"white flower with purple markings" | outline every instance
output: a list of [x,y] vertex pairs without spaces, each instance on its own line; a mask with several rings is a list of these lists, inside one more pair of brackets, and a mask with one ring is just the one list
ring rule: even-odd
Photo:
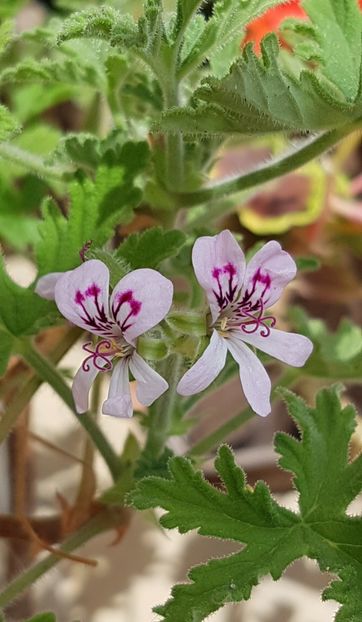
[[100,260],[89,260],[74,270],[52,276],[44,277],[37,289],[41,296],[42,287],[50,289],[46,292],[50,298],[54,287],[54,299],[60,311],[69,321],[100,338],[96,344],[89,342],[82,347],[87,354],[73,381],[72,390],[78,414],[88,411],[88,397],[91,386],[99,372],[112,371],[108,398],[103,404],[102,413],[120,417],[132,417],[132,406],[129,383],[129,370],[136,381],[136,394],[139,401],[147,407],[169,388],[167,382],[143,360],[136,350],[136,339],[141,335],[155,326],[166,316],[172,303],[173,289],[172,283],[158,272],[151,269],[138,269],[124,276],[117,284],[109,296],[109,270]]
[[206,236],[198,239],[193,246],[192,260],[197,280],[205,291],[210,306],[212,334],[209,345],[198,360],[182,377],[177,388],[178,393],[185,396],[197,393],[207,388],[224,368],[228,350],[239,366],[241,383],[245,396],[251,407],[258,415],[265,416],[271,412],[270,400],[271,382],[261,362],[249,346],[254,347],[290,365],[298,367],[303,366],[312,351],[313,346],[310,340],[304,336],[281,331],[274,328],[276,321],[273,315],[268,314],[267,309],[276,303],[286,285],[296,276],[296,264],[288,253],[282,250],[277,241],[270,241],[258,251],[247,265],[242,251],[230,231],[226,230],[213,237]]

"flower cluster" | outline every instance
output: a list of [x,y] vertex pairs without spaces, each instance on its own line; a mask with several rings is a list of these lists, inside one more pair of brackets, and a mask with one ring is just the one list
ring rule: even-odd
[[[256,348],[292,366],[302,366],[312,352],[312,342],[303,336],[275,329],[276,319],[267,310],[278,301],[284,288],[296,274],[295,261],[274,241],[269,242],[246,264],[244,254],[230,232],[226,230],[215,236],[200,237],[194,244],[192,259],[196,277],[206,294],[210,309],[210,343],[197,361],[182,377],[177,388],[178,393],[185,396],[197,393],[207,388],[224,367],[228,351],[239,365],[241,386],[252,409],[261,416],[269,415],[271,384],[268,375],[252,348]],[[168,389],[168,383],[137,353],[137,338],[158,324],[167,314],[172,304],[173,284],[156,270],[138,269],[128,274],[120,280],[109,296],[109,270],[100,260],[90,260],[72,271],[48,275],[38,280],[37,291],[43,297],[54,298],[60,312],[72,323],[95,335],[98,339],[96,343],[88,342],[82,347],[87,355],[74,379],[72,390],[77,410],[80,414],[88,409],[88,396],[91,385],[99,372],[112,371],[108,397],[102,408],[102,413],[122,417],[129,417],[133,414],[129,385],[129,370],[136,381],[136,396],[147,407]]]

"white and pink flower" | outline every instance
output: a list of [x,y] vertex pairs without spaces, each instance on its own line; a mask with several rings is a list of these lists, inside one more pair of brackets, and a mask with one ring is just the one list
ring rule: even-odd
[[109,270],[100,260],[90,260],[73,270],[62,274],[56,273],[41,278],[36,291],[41,295],[54,298],[59,310],[69,321],[101,338],[96,344],[89,342],[82,347],[87,354],[73,381],[72,390],[77,412],[82,413],[88,411],[88,397],[91,386],[99,372],[112,371],[108,399],[103,403],[102,413],[120,417],[132,417],[132,406],[129,383],[129,370],[136,381],[136,396],[143,405],[148,406],[168,389],[168,384],[157,372],[150,367],[136,351],[136,338],[155,326],[166,316],[172,303],[173,289],[172,283],[158,272],[151,269],[138,269],[124,276],[117,284],[109,296]]
[[177,387],[178,393],[185,396],[197,393],[205,389],[214,381],[225,365],[228,350],[239,365],[241,383],[245,396],[251,407],[258,415],[265,416],[271,412],[270,398],[271,388],[270,380],[259,359],[249,346],[254,347],[290,365],[298,367],[303,366],[312,351],[313,346],[310,340],[304,336],[274,329],[276,319],[265,311],[277,302],[285,286],[296,276],[296,264],[288,253],[282,250],[280,245],[275,241],[268,242],[253,257],[247,265],[242,251],[230,231],[226,230],[217,235],[201,237],[195,242],[192,255],[192,260],[197,280],[204,289],[210,306],[212,334],[209,345],[194,365],[184,374]]

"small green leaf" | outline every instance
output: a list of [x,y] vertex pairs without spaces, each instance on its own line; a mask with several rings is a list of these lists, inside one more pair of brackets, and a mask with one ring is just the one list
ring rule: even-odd
[[140,268],[157,268],[162,261],[176,255],[185,243],[186,239],[185,235],[179,230],[165,231],[159,227],[154,227],[143,232],[130,235],[120,246],[117,250],[117,257],[121,257],[127,261],[131,265],[133,269]]

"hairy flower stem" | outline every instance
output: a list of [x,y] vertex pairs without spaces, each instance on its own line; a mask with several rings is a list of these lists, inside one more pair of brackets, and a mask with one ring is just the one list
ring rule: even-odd
[[107,508],[92,518],[62,544],[59,548],[59,555],[52,553],[28,569],[11,582],[0,594],[0,608],[3,609],[18,598],[22,593],[30,587],[42,576],[62,560],[62,553],[70,553],[97,535],[113,527],[120,527],[123,521],[125,525],[128,521],[128,514],[125,510],[113,509],[111,510]]
[[165,362],[165,368],[163,372],[164,377],[168,380],[169,385],[169,389],[164,395],[160,397],[155,406],[153,411],[148,435],[144,452],[145,453],[154,457],[159,456],[164,448],[169,435],[177,397],[176,388],[179,380],[182,363],[182,358],[177,354],[172,354]]
[[[12,398],[0,420],[0,445],[14,426],[18,417],[19,417],[37,390],[42,383],[42,379],[36,374],[32,372],[27,378],[22,386],[20,386],[18,393]],[[60,340],[56,343],[55,347],[50,350],[48,354],[48,358],[53,364],[57,364],[79,338],[81,331],[76,327],[72,327],[62,334]]]
[[24,150],[10,143],[2,142],[0,145],[0,158],[21,166],[42,178],[49,179],[60,182],[69,180],[73,178],[75,170],[73,166],[51,166],[46,164],[42,158]]
[[[192,457],[205,455],[220,443],[224,441],[230,434],[246,423],[256,415],[249,406],[242,411],[242,412],[228,420],[228,421],[200,441],[189,450],[188,455]],[[295,382],[298,377],[295,370],[291,369],[283,374],[272,389],[271,398],[272,404],[278,396],[277,389],[281,387],[289,387]]]
[[180,207],[191,207],[230,195],[262,184],[266,182],[284,175],[297,169],[322,154],[335,145],[343,138],[361,126],[361,121],[358,121],[307,139],[300,144],[297,148],[283,157],[280,157],[250,172],[193,192],[173,193],[173,197]]
[[90,437],[105,461],[109,469],[114,480],[118,479],[120,465],[119,460],[117,455],[92,416],[87,413],[80,415],[76,413],[73,397],[70,389],[57,369],[33,347],[32,343],[28,340],[23,339],[18,341],[18,351],[36,372],[42,380],[49,384],[67,405],[76,416],[78,421],[82,426]]

